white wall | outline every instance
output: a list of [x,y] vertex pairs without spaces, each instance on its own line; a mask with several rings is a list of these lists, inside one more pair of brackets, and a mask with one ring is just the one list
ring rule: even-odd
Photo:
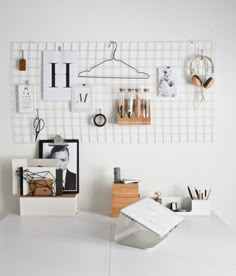
[[141,179],[141,189],[142,195],[149,195],[160,189],[164,195],[187,195],[186,184],[212,186],[212,194],[211,198],[213,208],[222,219],[234,229],[236,229],[236,149],[235,145],[236,137],[236,96],[234,84],[235,74],[234,68],[236,43],[235,18],[236,1],[232,0],[217,1],[211,0],[180,0],[176,1],[142,0],[48,0],[9,0],[0,2],[0,105],[0,125],[1,129],[0,152],[0,215],[4,215],[10,211],[18,208],[18,199],[11,195],[11,158],[32,157],[38,153],[35,144],[23,145],[13,144],[11,140],[11,127],[9,81],[9,51],[10,41],[104,41],[115,40],[119,41],[162,40],[202,40],[207,39],[216,41],[216,73],[215,140],[214,144],[81,144],[80,149],[80,170],[81,204],[83,209],[104,210],[109,210],[111,203],[111,186],[113,179],[113,167],[118,166],[122,168],[122,176]]

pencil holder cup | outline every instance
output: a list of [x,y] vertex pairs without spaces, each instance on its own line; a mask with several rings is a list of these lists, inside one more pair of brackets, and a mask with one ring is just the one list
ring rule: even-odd
[[194,215],[196,214],[197,215],[210,215],[210,201],[208,200],[193,200],[191,201],[192,205],[192,208],[190,212]]
[[192,200],[188,197],[163,197],[162,200],[162,204],[168,208],[172,209],[171,208],[171,203],[176,203],[178,209],[174,210],[182,215],[210,215],[210,201],[205,199],[201,200],[195,199],[197,200]]

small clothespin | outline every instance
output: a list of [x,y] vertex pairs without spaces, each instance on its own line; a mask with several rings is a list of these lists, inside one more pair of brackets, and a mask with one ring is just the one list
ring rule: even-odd
[[24,52],[25,51],[21,50],[22,54],[21,59],[19,61],[19,70],[22,71],[26,71],[26,60],[24,58]]

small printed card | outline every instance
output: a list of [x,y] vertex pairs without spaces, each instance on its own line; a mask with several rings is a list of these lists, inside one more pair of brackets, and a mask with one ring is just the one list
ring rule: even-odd
[[34,86],[32,85],[18,85],[17,91],[18,89],[18,94],[19,112],[22,113],[33,113],[34,111]]
[[167,66],[163,66],[158,68],[158,96],[165,97],[176,97],[177,95],[177,73],[175,69],[171,67]]
[[93,102],[92,97],[92,88],[90,85],[84,84],[79,84],[79,85],[72,87],[72,102],[71,104],[72,108],[72,112],[88,112],[92,110],[92,106]]

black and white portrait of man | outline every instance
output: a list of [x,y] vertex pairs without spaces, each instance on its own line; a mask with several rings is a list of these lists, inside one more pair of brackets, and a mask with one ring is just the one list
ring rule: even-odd
[[40,157],[43,158],[57,159],[59,163],[59,167],[62,171],[62,178],[63,192],[70,193],[77,193],[79,190],[79,180],[78,159],[79,161],[78,154],[78,140],[64,140],[65,144],[61,145],[53,144],[53,141],[49,140],[40,140]]
[[176,74],[175,70],[171,67],[167,66],[162,66],[164,67],[159,67],[158,73],[159,77],[159,82],[158,87],[159,87],[158,91],[158,95],[164,97],[174,97],[177,95],[176,82]]

